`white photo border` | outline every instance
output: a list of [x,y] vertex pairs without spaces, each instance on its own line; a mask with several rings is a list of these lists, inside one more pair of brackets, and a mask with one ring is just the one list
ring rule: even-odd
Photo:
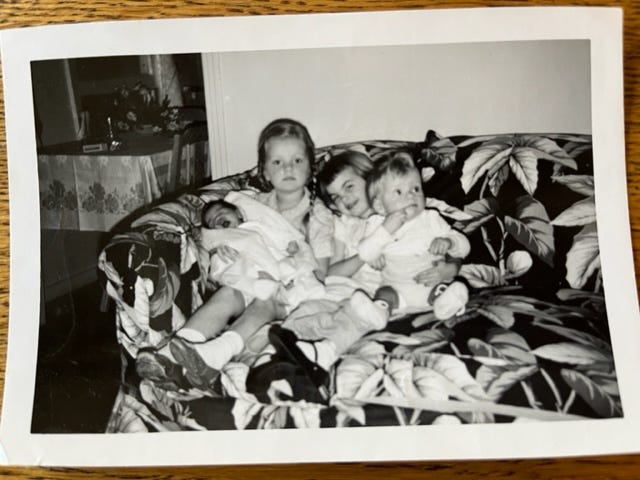
[[[640,450],[640,390],[636,378],[640,357],[640,325],[628,211],[624,140],[622,56],[622,10],[617,8],[585,7],[525,7],[517,8],[433,10],[111,22],[16,29],[1,32],[10,198],[10,222],[11,234],[9,339],[0,440],[10,464],[27,464],[79,466],[226,464],[364,461],[478,459],[624,453]],[[314,48],[567,39],[590,39],[593,152],[599,238],[608,317],[624,414],[619,419],[510,424],[410,427],[367,427],[342,429],[182,432],[142,434],[30,434],[36,371],[39,316],[39,199],[30,62],[35,60],[122,55],[245,51]]]

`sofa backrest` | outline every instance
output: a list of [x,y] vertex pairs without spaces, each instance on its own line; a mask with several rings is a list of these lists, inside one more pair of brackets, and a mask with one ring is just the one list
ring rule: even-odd
[[[435,208],[457,228],[465,233],[471,241],[471,253],[465,262],[476,286],[491,286],[502,280],[511,255],[533,265],[519,282],[537,282],[541,278],[548,279],[548,285],[565,285],[580,289],[587,281],[594,282],[589,265],[568,261],[573,248],[579,248],[583,237],[591,238],[596,227],[593,197],[593,161],[590,135],[554,134],[508,134],[443,137],[430,130],[422,141],[371,140],[316,148],[315,168],[319,169],[328,158],[345,150],[360,150],[375,160],[394,151],[410,153],[421,173],[428,208]],[[120,289],[137,278],[132,271],[152,282],[154,294],[149,303],[150,311],[164,311],[149,322],[152,328],[168,334],[175,326],[165,297],[174,295],[174,303],[187,317],[194,307],[192,296],[196,284],[203,276],[193,252],[205,200],[215,196],[223,197],[229,190],[258,189],[262,186],[257,176],[257,167],[244,172],[217,180],[204,188],[153,208],[133,222],[131,239],[116,238],[104,250],[103,263],[112,283]],[[583,210],[593,204],[593,216],[574,217],[572,207],[577,204]],[[131,263],[138,258],[148,271],[143,272]],[[163,278],[158,272],[167,272]]]

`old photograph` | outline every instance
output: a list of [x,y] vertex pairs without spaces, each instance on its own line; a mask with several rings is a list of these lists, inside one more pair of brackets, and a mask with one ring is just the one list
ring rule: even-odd
[[29,61],[34,157],[21,159],[37,165],[40,298],[30,434],[91,434],[122,439],[111,434],[151,433],[170,451],[174,433],[279,430],[385,432],[399,436],[428,435],[429,429],[469,429],[511,425],[514,435],[530,424],[541,438],[559,425],[608,425],[629,415],[620,380],[612,301],[619,289],[603,267],[602,231],[607,227],[596,164],[613,161],[596,148],[599,131],[594,125],[593,40],[579,37],[407,43],[277,48],[176,50],[40,58]]
[[[40,335],[41,350],[32,431],[83,431],[78,414],[93,394],[98,405],[112,399],[112,410],[87,410],[87,430],[112,432],[223,429],[511,422],[518,419],[557,420],[622,417],[599,263],[590,124],[589,41],[544,41],[205,54],[99,58],[33,62],[32,70],[38,127],[44,330],[53,329],[54,335]],[[216,149],[192,149],[182,138],[203,124],[223,143]],[[71,266],[86,254],[92,282],[76,287]],[[50,70],[56,68],[69,76],[59,97],[53,95]],[[215,64],[220,75],[212,84],[203,80],[201,65]],[[223,125],[205,108],[204,95],[222,115]],[[57,296],[51,277],[72,288]],[[221,180],[207,174],[226,166],[230,175]],[[59,112],[70,106],[69,125],[64,126]],[[64,332],[69,346],[52,344]],[[381,244],[375,239],[377,227],[385,229]],[[105,151],[86,151],[106,143]]]

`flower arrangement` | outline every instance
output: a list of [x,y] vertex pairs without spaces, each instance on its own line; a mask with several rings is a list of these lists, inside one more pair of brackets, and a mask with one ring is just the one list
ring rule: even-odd
[[165,131],[175,131],[179,130],[178,117],[178,108],[170,106],[168,96],[159,102],[157,97],[156,90],[140,82],[136,82],[132,87],[123,85],[114,92],[112,103],[113,108],[112,117],[115,128],[120,131],[141,130],[151,128],[154,133]]

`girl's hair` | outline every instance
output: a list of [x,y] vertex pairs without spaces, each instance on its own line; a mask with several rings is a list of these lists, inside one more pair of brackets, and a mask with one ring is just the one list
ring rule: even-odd
[[329,186],[337,177],[341,173],[348,168],[351,168],[356,174],[365,179],[369,173],[373,168],[373,163],[367,155],[361,152],[352,150],[347,150],[332,157],[326,162],[320,172],[316,175],[318,191],[318,194],[327,207],[339,215],[339,213],[335,207],[327,190]]
[[271,122],[264,128],[260,134],[258,142],[258,176],[265,192],[273,189],[271,183],[267,181],[264,175],[264,167],[266,159],[266,152],[267,142],[274,138],[296,138],[302,141],[305,146],[305,152],[311,167],[311,174],[307,186],[313,194],[315,189],[313,187],[315,179],[314,171],[315,161],[315,146],[311,137],[306,127],[298,121],[286,118],[280,118]]
[[411,156],[408,152],[400,151],[395,151],[385,155],[377,159],[375,166],[367,177],[367,193],[370,203],[373,204],[374,200],[381,194],[382,186],[385,179],[391,176],[397,176],[402,177],[413,171],[418,170]]

